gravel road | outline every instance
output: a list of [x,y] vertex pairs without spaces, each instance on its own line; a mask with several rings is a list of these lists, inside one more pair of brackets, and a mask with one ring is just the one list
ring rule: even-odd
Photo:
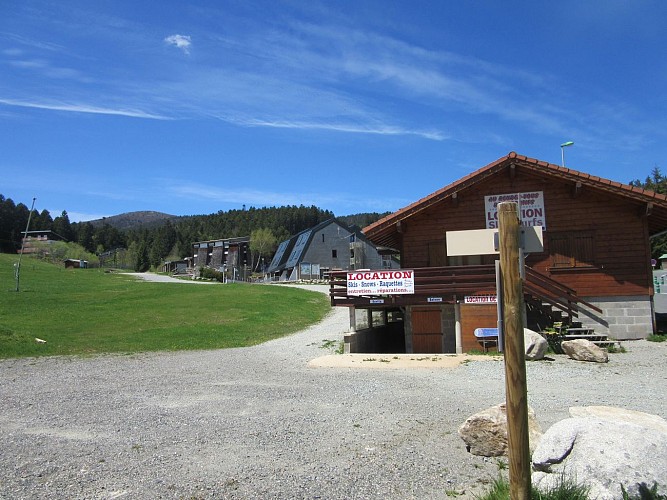
[[[225,350],[94,357],[62,357],[0,361],[0,499],[142,499],[255,498],[278,499],[445,499],[454,492],[470,492],[498,477],[498,461],[469,455],[456,430],[469,415],[504,400],[504,367],[501,360],[469,361],[455,368],[443,368],[423,359],[408,368],[387,369],[392,363],[367,362],[360,367],[309,366],[310,360],[332,353],[323,347],[326,340],[340,340],[348,325],[347,308],[336,308],[322,323],[291,336],[254,347]],[[568,407],[580,405],[611,405],[667,416],[664,399],[666,346],[644,341],[626,342],[627,354],[612,354],[607,365],[576,362],[559,355],[555,360],[528,363],[529,401],[544,429],[568,415]]]

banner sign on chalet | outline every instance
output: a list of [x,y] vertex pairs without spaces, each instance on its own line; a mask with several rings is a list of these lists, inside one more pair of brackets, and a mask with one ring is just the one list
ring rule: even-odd
[[546,230],[546,220],[544,208],[544,198],[542,190],[541,191],[530,192],[506,194],[485,196],[486,229],[498,229],[498,224],[497,205],[501,202],[514,202],[518,204],[519,214],[522,226],[541,226]]
[[497,304],[497,295],[476,295],[472,296],[464,296],[464,304]]
[[352,271],[347,273],[347,296],[373,295],[394,294],[414,294],[414,270],[387,270],[377,271],[370,270],[366,271]]

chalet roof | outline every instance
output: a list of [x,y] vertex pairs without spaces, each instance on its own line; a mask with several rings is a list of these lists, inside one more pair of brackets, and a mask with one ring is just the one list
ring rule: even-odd
[[400,223],[446,199],[455,197],[461,192],[479,183],[503,170],[512,168],[530,171],[539,175],[573,183],[575,185],[619,196],[639,206],[648,217],[649,236],[652,236],[667,230],[667,196],[645,189],[613,181],[517,154],[511,151],[507,156],[502,157],[495,161],[423,198],[367,226],[363,231],[375,244],[399,248]]
[[219,243],[233,245],[245,243],[249,243],[250,239],[250,236],[245,236],[241,237],[219,238],[218,239],[206,240],[194,242],[191,244],[194,246],[200,245],[212,246],[212,244]]
[[[313,237],[318,231],[331,224],[337,224],[348,232],[356,234],[366,239],[361,233],[359,229],[353,229],[335,218],[331,218],[312,227],[304,230],[294,235],[290,238],[280,243],[272,261],[267,271],[269,273],[279,272],[289,268],[293,268],[301,262],[305,251],[311,243]],[[297,249],[295,253],[295,246]]]
[[21,233],[25,236],[30,237],[46,236],[50,240],[64,240],[66,239],[54,231],[50,230],[30,230],[26,232],[24,231]]

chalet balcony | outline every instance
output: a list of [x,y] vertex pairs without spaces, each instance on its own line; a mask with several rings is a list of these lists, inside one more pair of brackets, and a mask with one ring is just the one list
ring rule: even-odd
[[[494,265],[477,265],[473,266],[458,266],[414,268],[414,294],[374,295],[366,295],[360,296],[348,295],[347,284],[347,271],[331,271],[330,276],[330,297],[332,306],[344,306],[365,309],[426,305],[462,302],[466,296],[496,295],[496,273]],[[578,317],[579,305],[583,304],[590,308],[600,311],[597,307],[580,299],[575,291],[526,266],[525,278],[522,286],[527,300],[534,299],[547,306],[561,311],[570,318]]]

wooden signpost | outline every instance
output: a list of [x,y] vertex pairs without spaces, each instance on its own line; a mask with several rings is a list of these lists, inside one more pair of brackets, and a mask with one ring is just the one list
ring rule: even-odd
[[502,287],[505,374],[509,465],[510,495],[511,500],[531,500],[531,464],[529,446],[527,388],[523,326],[523,294],[519,263],[520,231],[517,202],[505,202],[498,205],[500,269],[503,287]]
[[518,204],[514,202],[501,202],[494,206],[497,210],[497,230],[493,228],[475,230],[447,232],[447,256],[469,255],[500,254],[496,265],[497,299],[498,307],[498,350],[504,353],[509,466],[510,500],[530,500],[531,490],[531,460],[529,446],[527,391],[524,338],[523,334],[524,318],[523,310],[524,306],[522,281],[525,253],[543,251],[542,226],[521,226]]

